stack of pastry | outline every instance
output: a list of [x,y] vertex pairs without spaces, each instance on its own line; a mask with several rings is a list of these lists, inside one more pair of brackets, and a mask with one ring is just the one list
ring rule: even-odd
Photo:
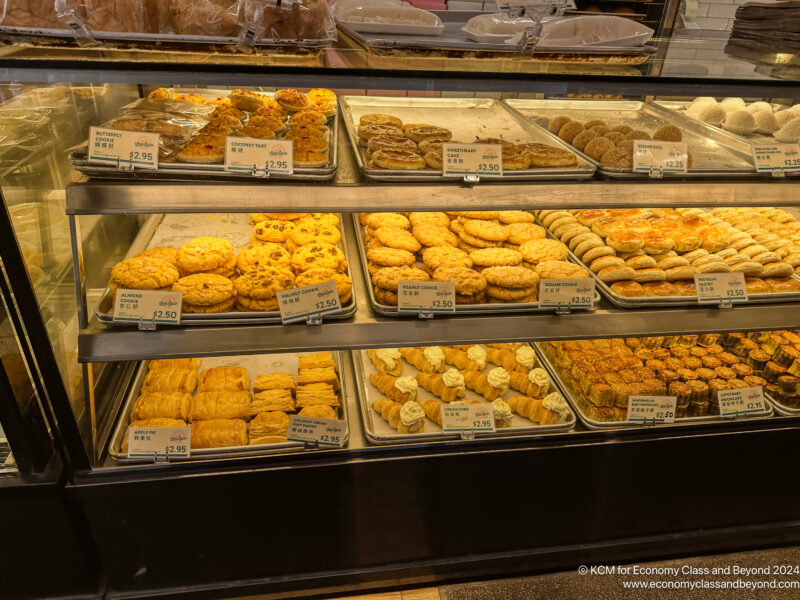
[[[572,418],[572,414],[560,394],[551,391],[551,384],[543,370],[538,368],[535,353],[528,344],[491,344],[493,345],[439,346],[376,349],[366,351],[375,371],[370,376],[370,382],[385,397],[374,400],[371,405],[378,414],[400,433],[419,433],[425,430],[425,418],[438,425],[442,425],[442,404],[491,402],[496,428],[513,427],[513,412],[540,425],[562,423]],[[421,398],[420,388],[430,393],[431,398]],[[409,368],[413,375],[404,369],[406,364]],[[525,426],[518,421],[517,426]]]
[[374,113],[361,115],[357,130],[358,142],[368,160],[368,167],[376,169],[415,170],[431,169],[442,171],[442,145],[447,142],[460,143],[495,144],[502,147],[503,171],[520,170],[534,168],[576,167],[578,163],[575,155],[561,148],[538,143],[514,142],[497,138],[479,138],[463,142],[452,141],[452,132],[447,128],[435,125],[416,123],[405,124],[398,118],[389,114]]
[[[651,134],[642,129],[636,129],[624,124],[616,124],[598,119],[594,119],[584,123],[576,122],[565,116],[558,116],[548,121],[547,126],[549,131],[593,159],[613,168],[630,169],[633,165],[633,141],[638,140],[655,140],[681,142],[683,138],[681,130],[672,125],[662,125]],[[688,167],[692,165],[691,152],[688,159]]]
[[147,250],[116,265],[112,270],[108,289],[154,289],[180,291],[183,295],[182,311],[190,313],[223,313],[236,309],[247,312],[278,311],[277,292],[332,280],[335,281],[341,304],[345,304],[352,298],[352,281],[346,273],[347,263],[340,245],[339,215],[332,213],[253,213],[251,217],[255,223],[250,245],[237,255],[232,244],[226,240],[214,237],[199,237],[184,244],[178,249],[162,247]]
[[696,295],[694,274],[737,272],[743,273],[749,294],[800,290],[800,283],[787,278],[794,270],[777,254],[756,243],[749,235],[698,209],[654,209],[613,209],[553,210],[539,211],[537,215],[542,224],[571,249],[589,268],[596,277],[610,286],[612,292],[624,297],[667,297]]
[[525,211],[459,211],[461,212],[362,213],[359,218],[366,236],[368,266],[378,303],[396,306],[398,281],[454,281],[457,304],[537,302],[539,278],[574,278],[589,277],[586,270],[566,260],[568,253],[566,246],[559,242],[545,239],[546,231],[533,223],[534,216]]

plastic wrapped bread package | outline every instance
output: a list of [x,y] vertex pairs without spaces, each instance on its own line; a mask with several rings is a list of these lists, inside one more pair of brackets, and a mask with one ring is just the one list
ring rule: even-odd
[[256,40],[302,41],[307,40],[334,40],[336,36],[336,29],[329,6],[325,0],[299,0],[283,3],[272,0],[244,0],[244,26],[253,28]]
[[0,15],[0,26],[54,29],[65,29],[64,24],[59,20],[55,6],[55,0],[0,0],[0,7],[2,11]]
[[169,32],[181,35],[188,35],[226,37],[237,37],[242,27],[242,16],[243,0],[156,0],[155,1],[169,4]]
[[414,35],[440,35],[444,30],[444,26],[440,18],[435,14],[396,0],[339,0],[332,8],[337,23],[346,25],[353,30],[361,32],[388,33]]
[[151,33],[149,22],[146,16],[145,0],[55,0],[55,11],[63,24],[68,25],[77,24],[77,29],[85,31],[88,36],[93,32],[120,32]]

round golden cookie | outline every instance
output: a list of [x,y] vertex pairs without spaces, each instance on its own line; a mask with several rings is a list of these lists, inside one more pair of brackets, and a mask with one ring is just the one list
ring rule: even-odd
[[535,221],[535,217],[529,211],[515,210],[510,210],[508,211],[499,211],[498,216],[499,221],[504,224],[528,223],[532,223]]
[[397,248],[413,252],[418,252],[421,248],[421,244],[409,231],[397,227],[385,226],[375,230],[375,236],[380,243],[384,246],[392,248]]
[[430,224],[424,224],[416,226],[412,231],[412,235],[425,247],[447,246],[455,246],[458,241],[457,236],[448,228],[443,226]]
[[341,233],[338,228],[334,226],[318,225],[298,225],[292,231],[290,235],[291,240],[297,247],[316,242],[326,243],[335,245],[341,238]]
[[365,225],[373,229],[377,229],[381,227],[388,226],[397,227],[403,229],[409,229],[410,225],[409,219],[400,213],[394,212],[388,212],[386,213],[369,213],[365,220]]
[[257,239],[268,242],[282,243],[286,241],[290,236],[296,225],[292,221],[280,220],[265,220],[256,224],[254,228],[254,234]]
[[166,247],[157,247],[155,248],[147,249],[137,255],[137,257],[145,257],[158,258],[166,261],[176,266],[177,253],[177,249]]
[[198,237],[182,245],[177,252],[176,262],[182,273],[210,272],[225,266],[231,263],[231,259],[235,260],[234,248],[230,242],[217,237]]
[[422,225],[438,225],[446,227],[450,227],[450,217],[446,214],[442,212],[412,212],[407,215],[412,227],[412,228]]
[[257,223],[262,221],[279,220],[293,221],[309,215],[309,213],[250,213],[250,218],[253,223]]
[[198,273],[178,279],[172,286],[172,291],[183,293],[182,299],[185,304],[204,306],[219,304],[231,299],[234,294],[233,282],[228,278],[218,275],[206,273]]
[[457,294],[464,295],[473,295],[483,292],[486,288],[487,283],[484,277],[476,271],[467,267],[455,265],[442,265],[433,272],[432,280],[437,281],[453,281],[455,285],[455,290]]
[[235,298],[232,296],[223,302],[211,305],[194,305],[183,302],[182,305],[182,312],[187,313],[223,313],[232,311],[234,306]]
[[535,264],[545,261],[564,261],[568,255],[568,248],[562,243],[556,240],[546,239],[538,239],[521,244],[519,251],[525,262]]
[[523,266],[492,266],[483,270],[482,274],[489,284],[505,288],[530,288],[538,285],[540,278],[536,271]]
[[335,213],[311,213],[304,215],[294,223],[297,227],[308,226],[340,227],[339,215]]
[[348,276],[328,268],[320,267],[316,267],[299,274],[295,280],[295,287],[301,287],[333,280],[336,284],[337,292],[342,303],[350,298],[352,290],[352,279]]
[[238,310],[244,312],[269,312],[278,311],[279,309],[278,301],[276,297],[262,300],[255,299],[245,296],[238,296],[236,299],[235,305]]
[[288,251],[279,244],[272,242],[264,242],[260,244],[243,250],[239,254],[236,260],[236,266],[241,273],[245,273],[260,267],[289,267],[291,263],[291,257]]
[[431,278],[424,271],[415,267],[405,266],[401,267],[385,267],[377,271],[372,277],[372,281],[375,286],[382,289],[395,291],[397,290],[399,281],[427,281]]
[[427,268],[434,270],[444,265],[452,265],[468,267],[473,267],[473,261],[464,250],[450,246],[437,246],[425,248],[422,252],[422,260]]
[[278,291],[288,290],[296,287],[294,274],[287,268],[270,269],[260,267],[252,270],[237,278],[233,285],[239,297],[245,296],[255,300],[266,300],[275,297]]
[[522,263],[522,256],[518,251],[505,248],[487,248],[472,252],[469,256],[475,265],[484,267],[505,266],[513,266]]
[[468,219],[491,220],[498,220],[499,218],[500,211],[455,211],[447,213],[451,215],[456,216],[464,217]]
[[486,291],[488,297],[508,302],[518,302],[531,295],[536,293],[537,289],[536,287],[521,288],[508,288],[500,286],[488,285]]
[[468,254],[476,250],[481,249],[480,247],[474,246],[468,243],[459,238],[459,240],[457,244],[457,248],[463,251]]
[[112,268],[109,287],[117,288],[153,290],[171,286],[180,276],[177,268],[172,264],[162,259],[151,257],[134,257],[120,262]]
[[343,273],[346,269],[347,265],[346,257],[341,249],[331,244],[323,243],[313,243],[302,246],[295,251],[291,259],[291,264],[292,268],[296,273],[300,273],[315,267],[326,267]]
[[465,231],[458,232],[459,240],[464,242],[468,245],[473,247],[473,249],[478,248],[495,248],[501,246],[503,242],[486,240],[471,235]]
[[415,255],[405,250],[385,247],[383,248],[372,248],[367,251],[367,257],[370,262],[382,266],[405,266],[414,264],[415,260]]
[[398,299],[397,295],[395,291],[388,290],[376,287],[374,291],[377,300],[379,304],[392,306],[396,306],[398,303]]
[[588,278],[589,274],[587,270],[579,266],[572,263],[560,260],[548,260],[537,263],[536,270],[541,279],[565,279]]
[[463,223],[464,231],[470,235],[485,240],[500,242],[506,240],[508,235],[505,226],[485,220],[478,220],[468,219]]
[[507,236],[506,241],[516,245],[520,245],[529,241],[546,238],[546,233],[545,229],[532,223],[521,222],[506,224],[506,230]]
[[485,291],[477,294],[469,295],[456,294],[456,305],[463,305],[480,304],[485,303],[487,298]]

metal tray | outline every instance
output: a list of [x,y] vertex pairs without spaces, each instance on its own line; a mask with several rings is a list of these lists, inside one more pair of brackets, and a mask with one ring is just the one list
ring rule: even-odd
[[[551,363],[540,342],[533,345],[540,359],[541,366],[546,370],[563,395],[568,401],[582,423],[590,429],[597,430],[619,428],[629,428],[644,427],[639,423],[624,421],[596,421],[585,416],[575,396],[581,394],[580,390],[575,390],[564,383],[555,367]],[[672,424],[667,423],[647,426],[661,427],[695,423],[705,423],[715,421],[735,420],[734,418],[715,415],[677,418]],[[774,402],[765,392],[764,396],[767,400],[766,409],[763,413],[748,415],[736,418],[737,420],[755,418],[772,417],[774,413],[772,405]]]
[[[503,101],[512,111],[545,127],[550,119],[560,116],[566,116],[581,121],[600,119],[612,124],[622,124],[651,133],[660,126],[668,124],[674,125],[683,131],[683,139],[692,155],[693,165],[686,174],[678,173],[664,173],[663,178],[713,178],[754,177],[763,175],[756,172],[749,144],[731,134],[687,118],[657,104],[623,100],[561,99],[509,99]],[[646,179],[650,177],[648,173],[636,173],[630,168],[613,168],[591,158],[573,148],[574,152],[578,153],[586,160],[597,166],[598,173],[607,178],[636,179]]]
[[[251,381],[255,381],[256,375],[261,374],[281,372],[292,372],[296,379],[298,369],[297,356],[310,352],[293,354],[239,355],[211,358],[203,358],[198,371],[217,366],[243,366],[248,369]],[[129,458],[122,450],[122,443],[130,422],[130,414],[143,384],[149,368],[149,361],[144,361],[139,364],[123,401],[123,406],[109,445],[109,455],[119,463],[141,463],[149,461],[141,458]],[[189,458],[169,459],[182,462],[198,459],[259,455],[297,451],[304,449],[304,444],[297,442],[278,443],[201,449],[192,450]],[[343,367],[341,352],[334,351],[332,355],[337,366],[341,387],[339,394],[339,418],[348,422],[348,427],[345,433],[345,445],[349,440],[349,422],[347,412],[347,395],[352,393]]]
[[785,416],[796,416],[800,415],[800,407],[795,407],[789,406],[768,395],[765,392],[765,397],[773,407],[775,411],[778,415]]
[[[569,254],[570,260],[584,267],[595,281],[596,286],[611,303],[620,308],[644,308],[656,306],[696,306],[708,308],[711,304],[702,305],[698,304],[696,296],[633,297],[632,298],[621,296],[615,293],[607,283],[603,281],[578,257],[570,249]],[[796,302],[800,300],[800,292],[785,292],[781,293],[749,294],[747,304]],[[536,223],[544,228],[549,238],[558,240],[557,236],[540,222],[537,217]],[[800,276],[793,274],[792,278],[800,281]]]
[[[281,174],[257,175],[225,170],[224,163],[205,164],[201,163],[167,162],[160,161],[157,169],[124,170],[109,166],[88,162],[87,145],[82,145],[70,154],[70,165],[76,170],[90,177],[113,178],[170,179],[190,177],[260,180],[328,181],[334,177],[338,162],[338,148],[339,120],[338,111],[329,118],[330,129],[328,137],[328,148],[329,164],[322,167],[295,167],[292,175]],[[260,92],[264,95],[272,97],[273,93]],[[227,94],[229,90],[224,90],[222,94]]]
[[[366,254],[366,243],[363,233],[363,229],[358,218],[358,213],[353,213],[354,226],[356,233],[359,255],[364,275],[366,279],[366,287],[371,305],[374,311],[385,316],[399,317],[416,316],[412,313],[400,313],[396,306],[381,304],[376,297],[368,267],[368,260]],[[538,301],[527,303],[495,303],[473,304],[459,304],[455,306],[456,314],[492,314],[526,312],[555,312],[554,308],[540,308]],[[596,291],[594,300],[595,306],[601,301],[600,295]],[[577,310],[595,310],[591,309],[574,309]]]
[[[442,434],[441,427],[426,417],[425,431],[417,434],[401,434],[389,426],[370,406],[372,400],[384,397],[369,381],[369,374],[377,372],[365,350],[353,351],[358,398],[366,436],[371,443],[381,445],[439,441],[461,439],[461,435],[457,433]],[[569,421],[553,425],[537,425],[515,413],[513,417],[512,427],[499,429],[494,433],[476,433],[475,438],[520,436],[528,436],[567,431],[575,427],[576,421],[574,411]],[[404,374],[416,376],[419,372],[416,368],[404,361]],[[489,404],[484,398],[472,390],[467,389],[465,399],[477,399]],[[439,399],[435,395],[420,387],[418,394],[423,399]],[[502,398],[520,394],[511,388]],[[547,393],[558,391],[552,384]],[[494,366],[489,363],[485,369],[489,369]],[[541,357],[537,353],[537,358],[541,363]]]
[[583,159],[568,145],[539,126],[509,111],[498,100],[475,98],[422,98],[355,96],[342,96],[340,101],[342,116],[360,171],[368,178],[375,181],[447,181],[458,183],[464,181],[457,177],[444,177],[439,169],[405,170],[372,168],[368,166],[365,150],[358,143],[357,124],[363,114],[381,112],[392,114],[407,123],[426,123],[446,127],[452,131],[454,140],[468,142],[478,137],[501,137],[522,142],[537,142],[560,147],[576,155],[579,166],[572,168],[543,168],[509,171],[501,175],[481,175],[481,179],[494,180],[546,180],[557,179],[580,180],[592,178],[595,170],[593,164]]
[[[231,242],[237,250],[247,247],[252,233],[252,227],[247,213],[215,213],[213,214],[178,214],[152,215],[140,230],[125,258],[129,258],[149,248],[165,246],[178,248],[182,244],[200,236],[209,236],[220,237]],[[222,313],[181,313],[181,326],[227,325],[281,323],[280,311],[254,312],[231,311]],[[95,313],[98,320],[103,323],[116,326],[131,326],[131,323],[113,322],[113,307],[114,297],[107,287],[96,307]],[[339,320],[351,317],[357,310],[356,299],[352,296],[339,313],[329,313],[322,316],[323,320]],[[337,245],[346,252],[346,233],[339,215],[342,238]],[[349,267],[346,273],[350,276]]]

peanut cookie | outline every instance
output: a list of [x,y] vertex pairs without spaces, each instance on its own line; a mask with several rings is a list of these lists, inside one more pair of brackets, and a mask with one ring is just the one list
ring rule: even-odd
[[421,244],[409,231],[396,227],[386,226],[375,229],[375,236],[382,245],[393,248],[397,248],[413,252],[418,252],[421,248]]
[[280,269],[262,268],[257,268],[246,273],[237,279],[233,284],[239,297],[246,296],[255,300],[266,300],[275,297],[276,292],[291,289],[295,286],[295,278],[289,269],[284,268]]
[[461,231],[458,235],[460,240],[472,246],[479,248],[495,248],[501,246],[502,242],[498,241],[492,241],[473,236],[465,231]]
[[337,227],[322,225],[301,225],[295,227],[290,234],[290,240],[298,247],[316,242],[326,243],[335,245],[341,238],[341,233]]
[[588,278],[589,274],[587,270],[575,264],[559,260],[546,260],[538,263],[536,267],[537,274],[543,279],[565,279]]
[[245,273],[259,267],[277,267],[281,266],[288,267],[291,263],[291,256],[287,250],[277,243],[271,242],[262,242],[260,245],[245,249],[240,252],[237,258],[236,263],[238,268],[241,273]]
[[377,300],[379,304],[385,305],[396,306],[398,303],[398,297],[396,292],[376,287],[375,290],[375,295]]
[[492,285],[488,285],[486,293],[491,298],[493,298],[507,302],[519,302],[524,298],[536,292],[536,287],[520,288],[510,288]]
[[495,266],[483,269],[482,274],[486,279],[489,284],[506,288],[527,288],[537,286],[541,277],[535,271],[522,266]]
[[477,294],[485,290],[487,284],[485,278],[478,272],[470,268],[456,265],[444,265],[436,269],[432,278],[435,281],[454,281],[456,293],[467,296]]
[[440,225],[448,228],[450,224],[450,219],[444,212],[411,212],[408,218],[412,227],[417,227],[424,224],[431,225]]
[[536,264],[543,261],[562,261],[566,259],[568,255],[568,249],[564,244],[559,241],[548,239],[538,239],[522,243],[519,250],[524,261],[532,264]]
[[337,292],[342,303],[351,297],[352,287],[352,279],[346,275],[338,272],[332,269],[321,267],[314,267],[298,275],[295,281],[295,287],[301,287],[333,280],[336,284]]
[[221,303],[209,305],[195,305],[184,302],[182,304],[182,312],[189,313],[218,313],[231,312],[234,306],[235,297],[231,296],[230,298]]
[[281,243],[286,241],[290,236],[296,225],[291,221],[269,220],[258,222],[254,228],[254,234],[257,239],[268,242]]
[[218,275],[206,273],[198,273],[178,279],[172,286],[172,291],[183,293],[183,302],[187,304],[204,306],[222,303],[232,298],[234,294],[234,286],[230,279]]
[[499,221],[504,224],[521,223],[534,223],[535,217],[530,212],[515,210],[509,211],[499,211],[498,216]]
[[415,262],[415,258],[414,254],[405,250],[383,247],[385,248],[372,248],[367,251],[367,259],[371,262],[381,266],[402,266],[411,265]]
[[471,219],[494,220],[499,218],[500,211],[455,211],[447,213],[449,214],[457,216],[462,216]]
[[457,236],[448,228],[440,225],[424,224],[416,226],[412,231],[412,235],[425,247],[445,246],[455,246],[458,241]]
[[112,268],[109,287],[114,292],[117,288],[153,290],[171,286],[180,276],[177,268],[172,264],[162,259],[151,257],[134,257],[120,262]]
[[385,267],[377,271],[372,278],[373,284],[379,288],[395,291],[397,290],[399,281],[427,281],[430,279],[427,273],[418,268],[407,266],[401,267]]
[[422,252],[422,260],[428,268],[434,270],[444,265],[452,265],[468,267],[473,267],[473,262],[466,252],[458,248],[450,246],[436,246],[425,248]]
[[510,224],[506,226],[506,231],[507,235],[506,242],[513,244],[518,246],[526,242],[546,238],[546,233],[545,229],[532,223],[519,222]]
[[398,227],[402,229],[408,229],[410,225],[409,219],[402,214],[389,212],[390,213],[370,213],[366,220],[366,226],[375,229],[386,226]]
[[306,214],[301,218],[295,222],[295,226],[313,226],[313,225],[329,227],[340,227],[340,221],[337,213],[309,213],[311,214]]
[[344,272],[347,266],[347,262],[343,251],[334,245],[325,243],[314,243],[301,246],[292,256],[291,261],[292,268],[296,273],[300,273],[314,267],[325,267],[333,269],[339,272]]
[[520,264],[522,261],[522,255],[517,251],[504,248],[488,248],[477,250],[469,254],[475,265],[486,267],[499,266],[511,266]]
[[176,266],[177,250],[173,248],[163,247],[155,247],[157,248],[152,248],[139,253],[136,257],[145,257],[158,258],[166,261]]
[[277,298],[274,297],[269,299],[261,300],[254,299],[246,296],[238,296],[236,299],[235,305],[238,310],[244,312],[271,312],[279,310]]
[[457,244],[457,248],[468,254],[472,252],[481,248],[472,245],[465,242],[460,238]]
[[458,305],[481,304],[486,302],[486,296],[485,292],[481,292],[473,295],[468,295],[456,294],[456,304]]
[[230,242],[216,237],[199,237],[184,244],[178,249],[176,261],[178,266],[182,273],[190,274],[201,272],[211,272],[217,269],[224,268],[231,264],[231,260],[235,261],[234,249]]

